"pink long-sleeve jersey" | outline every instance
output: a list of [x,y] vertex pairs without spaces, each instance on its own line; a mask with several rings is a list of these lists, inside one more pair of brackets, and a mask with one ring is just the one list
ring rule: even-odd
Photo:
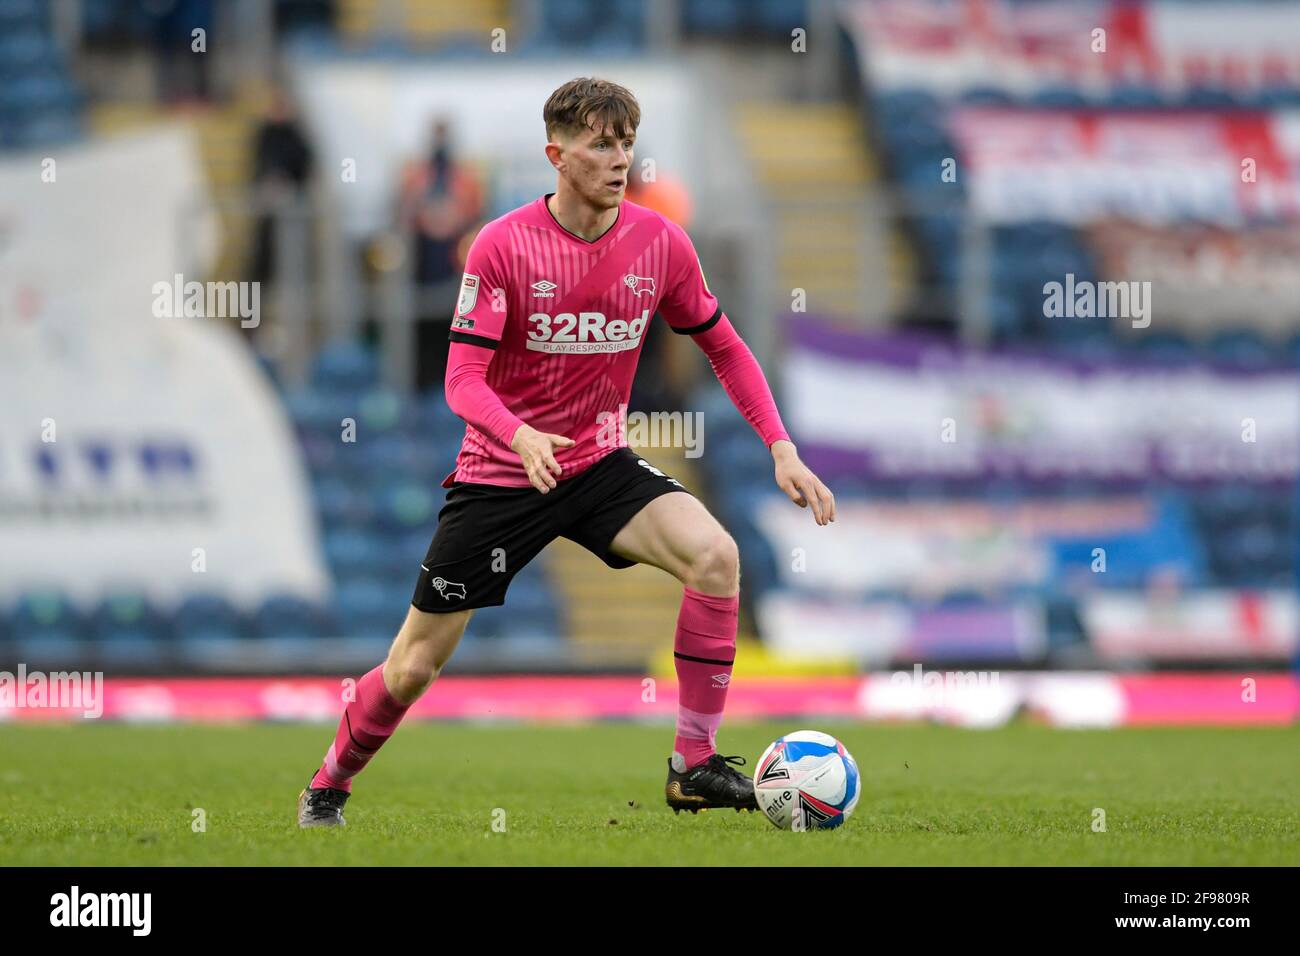
[[707,288],[694,248],[683,229],[658,213],[625,200],[614,225],[590,243],[563,229],[551,213],[544,196],[485,225],[471,246],[453,324],[446,385],[449,404],[468,423],[455,470],[444,480],[522,487],[530,484],[520,458],[508,445],[520,424],[574,439],[574,446],[554,450],[567,480],[626,443],[621,427],[611,444],[609,422],[628,401],[638,359],[649,323],[658,311],[676,332],[692,335],[708,356],[728,393],[768,446],[787,437],[762,372]]

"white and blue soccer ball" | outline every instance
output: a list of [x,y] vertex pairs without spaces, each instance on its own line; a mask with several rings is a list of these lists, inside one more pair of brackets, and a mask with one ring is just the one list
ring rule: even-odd
[[835,737],[816,731],[799,731],[781,737],[768,746],[757,763],[753,779],[758,807],[774,825],[781,829],[801,831],[838,828],[854,811],[860,795],[860,776],[855,760]]

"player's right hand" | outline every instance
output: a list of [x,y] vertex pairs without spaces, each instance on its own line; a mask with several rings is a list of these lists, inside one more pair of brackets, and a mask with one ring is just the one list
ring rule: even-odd
[[556,476],[562,475],[562,467],[555,459],[553,449],[573,446],[576,442],[568,437],[540,432],[523,423],[517,430],[511,442],[511,449],[519,455],[532,485],[543,494],[556,487]]

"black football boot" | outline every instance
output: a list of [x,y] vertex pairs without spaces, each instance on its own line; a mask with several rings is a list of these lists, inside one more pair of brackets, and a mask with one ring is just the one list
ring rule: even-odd
[[745,765],[745,758],[738,756],[724,756],[715,753],[704,763],[681,772],[675,770],[670,757],[666,791],[667,804],[677,813],[687,809],[693,813],[712,808],[734,808],[738,813],[742,810],[755,811],[757,806],[752,782],[748,776],[734,769],[731,764]]

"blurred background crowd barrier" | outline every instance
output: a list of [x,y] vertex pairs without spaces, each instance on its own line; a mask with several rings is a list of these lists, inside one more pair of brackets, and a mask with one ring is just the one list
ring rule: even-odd
[[[604,75],[633,89],[644,108],[630,196],[688,227],[714,291],[765,368],[800,453],[837,493],[840,520],[821,530],[776,491],[768,453],[722,392],[701,354],[656,323],[644,350],[631,410],[700,414],[703,454],[645,446],[644,455],[696,491],[736,537],[742,554],[742,659],[753,673],[836,673],[923,666],[1130,673],[1164,669],[1283,671],[1297,658],[1295,495],[1300,417],[1296,385],[1300,332],[1300,5],[1291,2],[979,0],[645,0],[279,0],[0,0],[0,666],[93,667],[120,674],[334,673],[373,665],[403,619],[464,428],[442,397],[447,334],[465,252],[481,224],[554,188],[539,114],[548,92],[575,75]],[[613,572],[562,540],[516,578],[508,606],[478,612],[450,670],[636,673],[665,665],[681,587],[652,568]]]

